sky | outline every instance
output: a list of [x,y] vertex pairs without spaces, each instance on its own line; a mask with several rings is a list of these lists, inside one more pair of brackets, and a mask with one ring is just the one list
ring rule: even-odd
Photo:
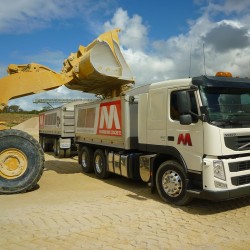
[[[250,0],[195,0],[175,1],[157,0],[153,1],[139,0],[33,0],[0,0],[0,78],[7,75],[6,70],[9,64],[25,64],[33,62],[45,65],[55,71],[60,72],[63,62],[71,53],[78,50],[79,45],[86,46],[104,32],[114,28],[122,29],[119,35],[121,49],[135,79],[135,86],[138,86],[168,79],[175,79],[203,75],[214,75],[218,71],[229,71],[235,76],[250,77]],[[78,91],[69,90],[63,86],[58,89],[9,101],[8,105],[18,105],[25,110],[40,109],[48,104],[34,104],[33,100],[39,98],[88,98],[92,96]]]

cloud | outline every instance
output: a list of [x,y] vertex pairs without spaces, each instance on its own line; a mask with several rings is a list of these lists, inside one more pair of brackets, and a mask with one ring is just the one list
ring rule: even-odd
[[121,32],[119,36],[122,52],[135,77],[137,85],[148,83],[152,81],[157,81],[169,78],[169,72],[173,70],[173,61],[167,57],[161,57],[159,53],[154,54],[155,50],[151,53],[148,52],[148,48],[152,49],[149,43],[148,32],[148,28],[143,22],[142,18],[138,15],[129,16],[127,11],[120,8],[119,7],[114,14],[113,18],[109,21],[105,22],[103,26],[103,30],[105,31],[119,27],[121,28]]
[[22,56],[23,60],[24,60],[27,62],[34,62],[45,65],[55,71],[60,72],[61,69],[63,65],[63,61],[68,57],[61,51],[56,51],[44,50],[36,54],[32,55],[28,55]]
[[67,20],[77,18],[84,20],[89,23],[91,22],[91,17],[98,13],[102,13],[103,17],[114,1],[115,0],[96,0],[94,5],[92,0],[80,0],[76,1],[68,0],[51,0],[47,1],[41,0],[12,0],[10,1],[0,1],[0,33],[26,33],[30,32],[34,30],[47,28],[51,26],[54,21],[63,20]]
[[150,55],[145,52],[140,51],[136,51],[131,49],[124,50],[123,48],[122,52],[124,55],[128,64],[130,67],[135,78],[136,84],[138,85],[169,79],[169,74],[174,68],[174,66],[173,61],[168,58],[160,58],[160,57],[156,55],[157,56]]
[[138,15],[134,15],[130,18],[128,15],[127,11],[123,10],[124,9],[119,8],[115,13],[111,21],[108,21],[104,23],[104,30],[107,31],[116,28],[120,28],[121,32],[120,36],[121,44],[128,48],[139,51],[145,49],[146,46],[148,41],[148,29],[142,22],[142,18]]
[[250,4],[249,0],[236,0],[238,1],[232,0],[221,1],[215,0],[211,0],[208,2],[208,6],[206,6],[206,11],[210,13],[210,15],[215,15],[218,13],[223,13],[227,15],[234,14],[245,14],[249,13],[250,8]]
[[[200,1],[203,12],[200,17],[195,20],[189,20],[189,31],[175,36],[160,40],[156,40],[149,43],[149,31],[147,26],[143,23],[143,19],[137,15],[129,16],[128,12],[122,9],[118,9],[111,20],[104,24],[104,30],[116,27],[122,27],[122,31],[120,35],[120,40],[124,55],[135,77],[137,84],[143,84],[167,79],[182,78],[204,74],[214,75],[218,71],[231,71],[234,75],[238,75],[244,77],[249,76],[249,63],[250,43],[249,41],[250,27],[246,20],[250,18],[248,13],[244,13],[244,5],[247,9],[249,5],[248,1],[239,1],[239,6],[235,5],[233,1],[230,1],[225,4],[214,4],[212,0],[206,7],[204,1]],[[230,7],[232,7],[231,13],[243,13],[237,18],[225,19],[216,21],[220,13],[229,12]],[[211,12],[212,9],[216,11],[218,16]],[[130,32],[131,26],[133,27],[133,32]]]
[[13,0],[7,2],[1,1],[0,4],[1,13],[0,18],[0,31],[6,33],[15,31],[20,33],[24,32],[28,32],[34,29],[44,28],[48,23],[54,19],[61,18],[66,18],[71,16],[74,12],[74,7],[66,0],[62,0],[60,4],[58,0],[53,0],[44,2],[43,0],[29,1],[31,0]]
[[219,22],[214,29],[212,29],[208,32],[204,38],[205,43],[209,45],[213,46],[216,52],[227,52],[233,49],[243,49],[249,46],[250,45],[249,32],[247,28],[245,27],[235,27],[235,26],[225,22]]

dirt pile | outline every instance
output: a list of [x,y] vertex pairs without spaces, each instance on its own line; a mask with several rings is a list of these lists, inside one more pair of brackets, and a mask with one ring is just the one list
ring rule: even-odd
[[35,117],[31,118],[11,128],[21,130],[26,132],[32,135],[33,136],[37,136],[39,133],[39,117]]

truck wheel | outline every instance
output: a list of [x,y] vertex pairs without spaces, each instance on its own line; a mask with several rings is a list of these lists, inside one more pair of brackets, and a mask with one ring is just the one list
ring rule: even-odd
[[6,130],[0,131],[0,193],[8,194],[19,193],[27,191],[33,188],[37,183],[41,177],[43,172],[44,164],[44,154],[40,145],[33,137],[26,133],[18,130],[10,129],[12,130]]
[[188,181],[187,176],[183,168],[178,162],[174,161],[167,161],[163,163],[162,163],[157,171],[156,176],[156,184],[158,192],[162,199],[166,202],[175,203],[173,204],[180,205],[185,205],[189,203],[192,199],[187,193],[187,185]]
[[46,137],[41,136],[39,140],[40,142],[40,144],[44,152],[48,152],[49,150],[49,146],[47,142],[46,144]]
[[60,149],[60,146],[59,139],[55,139],[53,149],[54,147],[54,155],[60,158],[64,158],[65,155],[64,150],[65,149]]
[[87,147],[83,147],[80,152],[79,158],[80,156],[80,162],[83,172],[88,173],[92,172],[94,171],[93,162],[93,153],[92,149]]
[[95,174],[98,178],[103,179],[107,178],[109,176],[109,172],[107,170],[106,159],[105,155],[103,151],[99,149],[97,149],[94,154],[94,162],[93,162]]

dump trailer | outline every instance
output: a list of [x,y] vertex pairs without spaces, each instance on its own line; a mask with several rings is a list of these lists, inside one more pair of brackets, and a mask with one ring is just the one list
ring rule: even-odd
[[164,201],[180,205],[184,205],[190,202],[194,197],[212,200],[225,200],[245,196],[250,196],[250,79],[230,77],[230,74],[221,72],[214,76],[204,76],[175,80],[170,80],[151,84],[141,88],[130,90],[116,98],[90,103],[75,105],[76,142],[79,146],[79,161],[84,172],[94,171],[97,178],[107,178],[111,172],[128,178],[140,179],[150,185],[152,190],[157,189],[159,194]]
[[[80,45],[78,51],[72,54],[63,62],[63,66],[60,74],[43,65],[35,63],[31,63],[23,65],[10,64],[7,69],[8,75],[0,79],[0,110],[3,110],[9,100],[37,93],[54,89],[64,85],[70,89],[82,91],[103,96],[103,98],[118,96],[121,92],[131,87],[134,82],[131,72],[120,50],[118,36],[119,30],[117,29],[102,34],[87,46]],[[39,143],[30,135],[22,131],[4,128],[1,124],[0,139],[0,193],[18,193],[30,190],[36,185],[42,175],[44,166],[44,153]]]
[[53,151],[55,156],[60,158],[69,157],[71,156],[71,153],[77,151],[77,149],[74,138],[75,138],[75,126],[74,105],[82,103],[86,103],[92,100],[90,99],[80,101],[76,101],[62,105],[62,106],[39,113],[39,141],[41,145],[44,152]]

